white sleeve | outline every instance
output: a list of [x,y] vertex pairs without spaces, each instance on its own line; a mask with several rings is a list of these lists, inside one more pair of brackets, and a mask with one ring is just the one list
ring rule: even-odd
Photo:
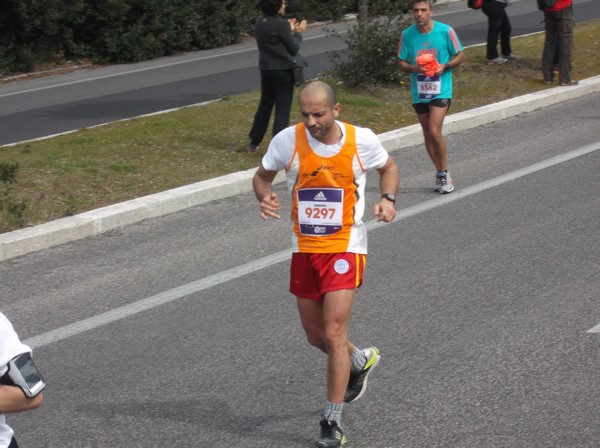
[[356,127],[356,136],[358,156],[365,170],[376,169],[382,168],[388,160],[389,155],[385,148],[382,146],[381,142],[375,133],[371,130],[367,128],[362,128]]
[[291,161],[295,147],[295,126],[290,126],[274,136],[269,145],[267,151],[262,160],[262,164],[265,169],[269,171],[279,171],[287,168]]
[[31,352],[30,347],[21,343],[9,320],[0,312],[0,376],[6,372],[8,362],[18,355],[27,352]]

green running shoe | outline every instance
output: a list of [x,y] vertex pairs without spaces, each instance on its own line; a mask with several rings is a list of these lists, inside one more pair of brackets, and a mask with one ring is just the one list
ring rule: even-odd
[[344,398],[344,402],[349,403],[357,400],[363,396],[367,386],[368,375],[372,372],[379,362],[381,357],[379,353],[379,349],[375,347],[371,347],[363,350],[363,352],[366,356],[367,362],[360,373],[351,373],[349,383]]
[[347,440],[343,433],[342,427],[338,426],[337,422],[328,420],[322,415],[320,425],[321,428],[320,433],[320,439],[316,442],[316,446],[320,448],[333,448],[340,447],[346,444]]

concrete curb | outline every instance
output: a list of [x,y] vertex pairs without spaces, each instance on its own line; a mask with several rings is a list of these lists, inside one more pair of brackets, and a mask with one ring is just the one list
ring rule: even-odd
[[[256,168],[193,184],[124,202],[24,229],[6,233],[0,235],[0,261],[6,260],[33,252],[106,232],[148,219],[168,214],[213,201],[252,191],[251,179],[255,171]],[[577,87],[556,87],[447,116],[444,125],[444,134],[448,134],[469,129],[544,107],[600,91],[600,76],[581,81]],[[383,145],[390,152],[403,148],[423,143],[420,125],[417,124],[378,135]],[[284,182],[285,176],[280,172],[274,182]]]
[[[544,107],[600,91],[600,75],[579,82],[577,87],[556,87],[532,93],[447,116],[444,122],[444,135],[466,130]],[[424,143],[419,123],[411,126],[388,132],[378,135],[387,151],[393,151],[398,149]]]

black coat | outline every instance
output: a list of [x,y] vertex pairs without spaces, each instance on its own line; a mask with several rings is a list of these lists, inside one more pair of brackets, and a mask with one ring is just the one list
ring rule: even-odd
[[255,25],[255,36],[259,52],[259,68],[262,70],[286,70],[298,67],[304,67],[307,65],[304,59],[299,53],[300,46],[302,42],[302,34],[292,31],[289,22],[278,14],[277,16],[264,16],[258,19]]

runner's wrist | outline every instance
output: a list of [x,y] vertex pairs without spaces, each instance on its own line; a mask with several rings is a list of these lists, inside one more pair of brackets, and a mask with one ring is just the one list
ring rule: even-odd
[[387,202],[395,205],[396,201],[396,196],[393,194],[389,193],[385,193],[381,195],[380,201],[385,201]]

